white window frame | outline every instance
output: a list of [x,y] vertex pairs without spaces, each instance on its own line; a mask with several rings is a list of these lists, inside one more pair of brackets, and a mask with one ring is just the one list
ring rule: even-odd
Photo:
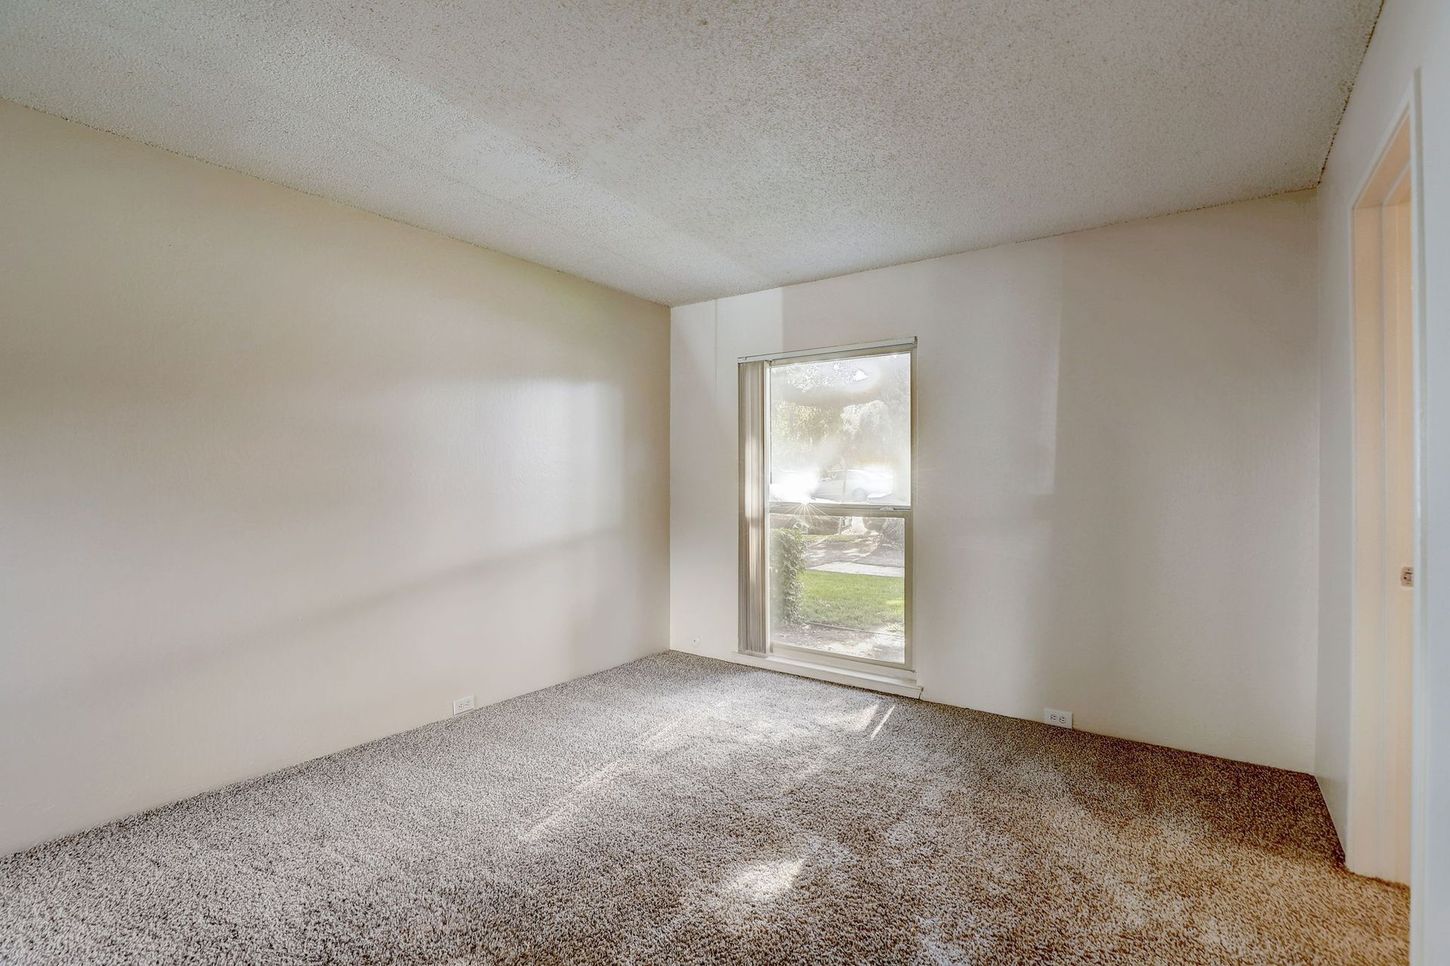
[[[915,669],[914,627],[914,519],[916,475],[916,337],[825,348],[740,357],[741,389],[740,509],[741,561],[740,651],[745,654],[776,655],[796,661],[806,660],[825,666],[911,673]],[[775,642],[770,626],[766,538],[770,513],[796,513],[804,504],[770,500],[769,369],[777,363],[825,362],[856,357],[907,353],[910,373],[909,414],[911,461],[909,504],[903,505],[856,503],[810,503],[811,511],[838,517],[892,518],[904,520],[903,577],[904,581],[903,656],[900,662],[837,654],[820,649]]]

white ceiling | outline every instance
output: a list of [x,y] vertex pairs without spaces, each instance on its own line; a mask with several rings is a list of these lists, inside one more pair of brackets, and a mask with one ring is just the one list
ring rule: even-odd
[[0,4],[0,97],[536,261],[665,303],[681,303],[1314,185],[1319,176],[1381,0],[837,0],[833,2],[686,2],[682,0],[310,0],[3,0]]

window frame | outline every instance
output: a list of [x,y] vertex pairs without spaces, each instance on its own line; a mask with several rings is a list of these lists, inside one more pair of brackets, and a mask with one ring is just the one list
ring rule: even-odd
[[[917,453],[917,408],[916,337],[884,341],[744,357],[739,362],[764,362],[759,434],[761,441],[762,471],[758,485],[764,488],[756,504],[762,508],[763,544],[768,547],[771,515],[778,513],[799,513],[803,507],[828,516],[897,519],[904,520],[903,563],[903,660],[893,661],[835,653],[831,651],[775,641],[770,606],[769,567],[763,569],[761,585],[753,591],[763,596],[765,653],[799,660],[803,658],[846,669],[852,667],[910,673],[915,671],[914,624],[914,511],[916,500]],[[775,365],[834,361],[858,357],[906,354],[908,358],[909,386],[908,405],[910,483],[907,504],[790,502],[770,500],[771,435],[770,373]]]

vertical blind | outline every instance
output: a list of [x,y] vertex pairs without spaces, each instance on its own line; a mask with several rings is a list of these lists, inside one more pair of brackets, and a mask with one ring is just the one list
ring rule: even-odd
[[766,576],[766,507],[764,417],[767,361],[742,361],[739,365],[739,445],[740,533],[739,650],[744,653],[763,655],[767,653]]

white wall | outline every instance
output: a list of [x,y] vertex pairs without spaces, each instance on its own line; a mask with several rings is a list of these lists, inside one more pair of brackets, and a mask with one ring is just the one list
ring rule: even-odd
[[736,650],[735,359],[744,354],[917,335],[918,423],[915,620],[920,682],[928,699],[1035,719],[1046,705],[1073,710],[1079,728],[1300,770],[1313,765],[1316,589],[1317,402],[1314,303],[1314,196],[1302,193],[916,263],[674,309],[672,347],[671,642],[677,648],[718,656]]
[[449,715],[451,698],[471,693],[486,703],[633,659],[666,646],[668,319],[664,308],[558,273],[0,102],[0,671],[0,852]]
[[1446,589],[1450,564],[1450,59],[1450,5],[1441,0],[1387,0],[1331,152],[1320,191],[1321,447],[1321,558],[1318,738],[1315,770],[1340,830],[1348,825],[1350,671],[1352,324],[1349,283],[1349,209],[1418,71],[1422,103],[1423,230],[1425,267],[1424,420],[1423,546],[1418,591],[1426,604],[1425,660],[1416,667],[1417,712],[1423,716],[1416,734],[1416,780],[1424,807],[1417,816],[1413,845],[1417,862],[1412,877],[1412,955],[1418,963],[1450,963],[1450,593]]

